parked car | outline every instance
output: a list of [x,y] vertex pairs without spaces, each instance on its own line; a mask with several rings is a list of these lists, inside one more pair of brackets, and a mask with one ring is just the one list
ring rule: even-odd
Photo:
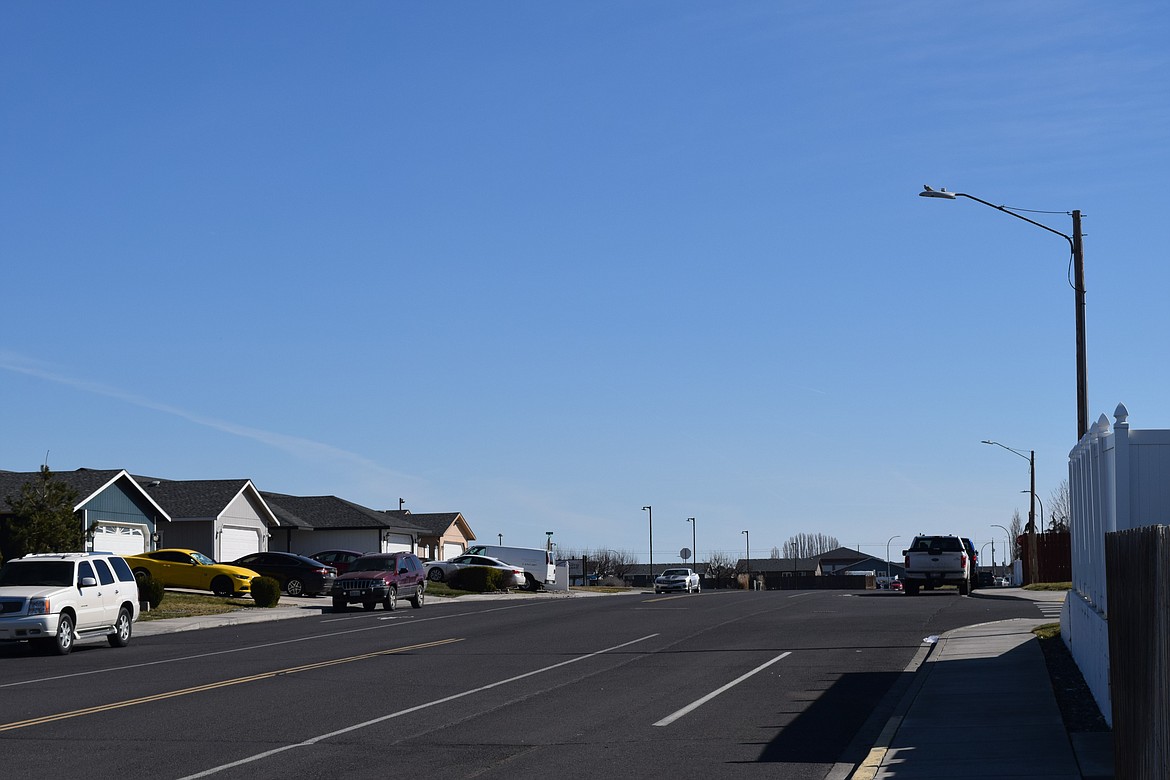
[[149,578],[161,582],[164,587],[208,590],[219,596],[244,595],[250,593],[252,581],[258,576],[254,571],[229,564],[221,564],[195,550],[176,548],[166,548],[133,556],[126,556],[125,560],[138,578]]
[[543,586],[555,584],[556,578],[556,567],[551,553],[548,549],[505,546],[499,545],[473,545],[463,554],[484,556],[497,559],[513,566],[521,568],[524,572],[525,586],[532,591],[539,591]]
[[663,571],[654,581],[654,590],[656,594],[665,592],[682,591],[688,593],[701,592],[699,575],[689,568],[671,568]]
[[902,577],[907,595],[916,596],[921,588],[928,590],[945,585],[955,585],[961,595],[968,595],[971,587],[974,562],[970,556],[966,541],[963,537],[936,535],[920,535],[915,537],[910,547],[904,551],[904,573]]
[[497,558],[480,555],[464,554],[446,561],[431,561],[426,563],[427,577],[430,581],[440,582],[444,581],[457,571],[468,568],[477,567],[485,567],[497,569],[507,573],[505,587],[526,587],[525,569],[505,562]]
[[890,582],[889,588],[893,591],[897,591],[899,592],[903,591],[903,584],[901,580],[896,579]]
[[996,578],[995,582],[996,586],[1001,587],[1010,587],[1010,581],[1005,577],[1000,576]]
[[336,570],[339,575],[348,571],[351,563],[358,558],[362,557],[364,553],[351,550],[327,550],[307,556],[310,558],[332,567]]
[[373,610],[380,602],[385,610],[395,610],[399,596],[408,598],[415,609],[422,608],[427,583],[424,566],[416,556],[408,552],[371,554],[360,557],[351,563],[349,571],[335,579],[331,592],[334,611],[344,611],[350,603],[360,603],[365,610]]
[[315,596],[330,592],[337,575],[336,569],[306,556],[290,553],[269,551],[249,554],[235,560],[232,565],[251,570],[262,576],[276,579],[289,596]]
[[0,568],[0,641],[27,641],[61,655],[69,654],[77,639],[105,636],[112,647],[125,647],[130,641],[133,623],[139,616],[138,587],[131,569],[121,557],[105,553],[60,553],[31,555],[6,561]]

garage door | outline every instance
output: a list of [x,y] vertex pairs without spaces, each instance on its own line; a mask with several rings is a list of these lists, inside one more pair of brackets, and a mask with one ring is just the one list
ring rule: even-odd
[[94,526],[92,549],[96,551],[109,552],[120,556],[133,555],[140,555],[146,551],[146,538],[143,528],[139,526],[109,525],[102,525]]
[[225,527],[221,531],[219,561],[224,562],[233,561],[245,555],[261,551],[260,544],[260,535],[258,529]]

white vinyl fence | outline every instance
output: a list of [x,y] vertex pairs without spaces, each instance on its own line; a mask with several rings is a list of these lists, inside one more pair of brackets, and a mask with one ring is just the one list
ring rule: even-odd
[[1114,413],[1115,422],[1112,428],[1103,414],[1069,455],[1069,470],[1073,587],[1063,609],[1061,633],[1107,721],[1113,722],[1110,694],[1108,602],[1106,579],[1105,534],[1170,522],[1170,430],[1131,430],[1125,405],[1119,404]]

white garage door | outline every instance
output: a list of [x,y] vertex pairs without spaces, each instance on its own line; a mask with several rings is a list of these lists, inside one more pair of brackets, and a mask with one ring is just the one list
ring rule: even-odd
[[250,528],[236,528],[224,526],[221,533],[219,561],[224,562],[229,562],[249,554],[261,551],[259,530]]
[[121,556],[132,555],[140,555],[146,551],[146,538],[143,528],[138,526],[110,525],[96,525],[94,529],[92,547],[94,551],[110,552]]
[[463,554],[465,551],[462,545],[450,543],[444,543],[443,548],[443,560],[449,560]]

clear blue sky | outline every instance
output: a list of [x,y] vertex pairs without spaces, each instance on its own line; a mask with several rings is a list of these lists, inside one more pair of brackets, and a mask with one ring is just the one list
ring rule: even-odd
[[338,495],[371,507],[463,512],[481,540],[539,546],[549,529],[564,548],[612,547],[647,558],[647,504],[654,507],[654,560],[674,560],[698,517],[698,554],[743,552],[746,528],[756,557],[799,533],[822,533],[881,557],[920,531],[960,533],[986,543],[1027,506],[1028,462],[981,440],[1037,452],[1037,491],[1045,503],[1063,478],[1076,436],[1074,301],[1064,240],[973,202],[919,199],[923,183],[1053,215],[1030,215],[1069,233],[1071,209],[1084,211],[1090,418],[1126,402],[1135,428],[1170,428],[1166,224],[1170,113],[1170,7],[1156,2],[661,2],[4,3],[0,9],[0,246],[5,266],[0,358],[0,469],[118,468],[172,479],[251,478],[263,491]]

